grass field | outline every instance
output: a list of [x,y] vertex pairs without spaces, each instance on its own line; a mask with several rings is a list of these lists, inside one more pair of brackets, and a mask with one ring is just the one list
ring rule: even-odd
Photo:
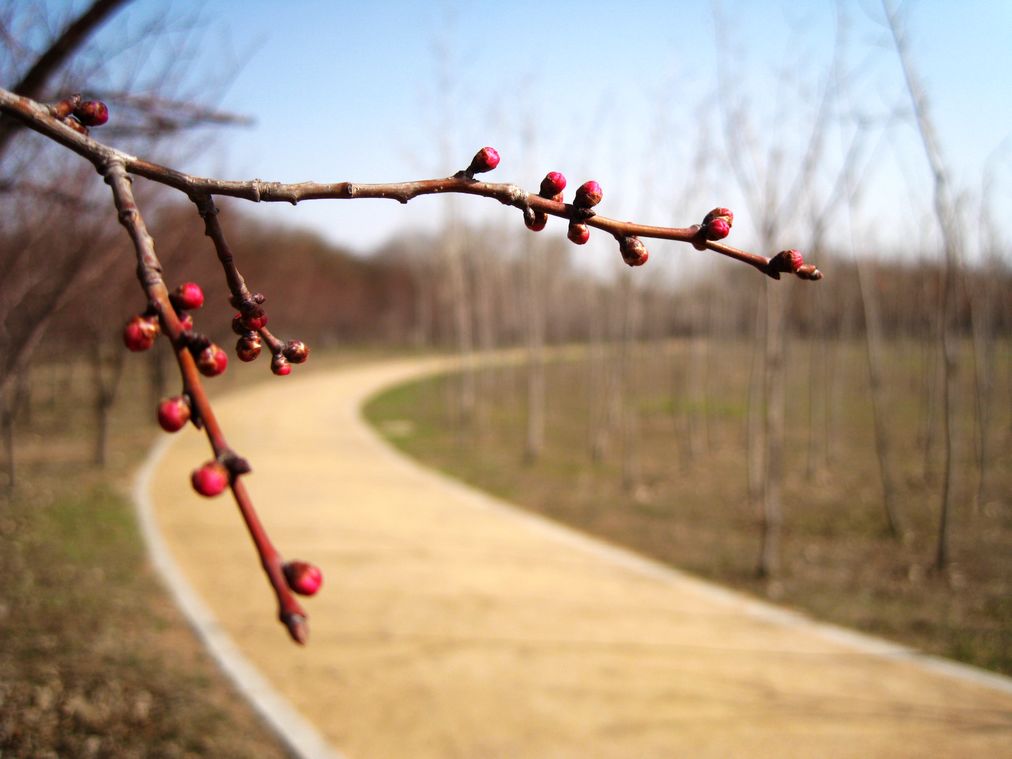
[[[818,346],[795,344],[789,357],[785,516],[781,571],[769,581],[756,578],[757,517],[748,503],[744,440],[750,348],[728,343],[706,353],[705,392],[699,392],[699,352],[682,343],[662,351],[648,345],[636,349],[624,383],[625,421],[613,433],[606,455],[594,462],[590,454],[594,419],[603,415],[599,371],[588,358],[550,363],[547,376],[546,446],[533,464],[525,458],[526,371],[521,365],[482,370],[477,383],[485,398],[468,424],[456,422],[460,376],[443,376],[396,388],[371,401],[366,416],[397,446],[425,462],[523,506],[694,573],[806,611],[815,616],[998,671],[1012,673],[1012,462],[1009,454],[1008,351],[1001,352],[989,426],[991,454],[985,501],[975,507],[976,468],[969,350],[963,350],[956,474],[956,504],[951,533],[952,563],[946,574],[932,572],[939,508],[941,437],[928,435],[941,421],[921,401],[927,355],[915,344],[890,345],[886,375],[889,398],[887,422],[904,537],[896,542],[885,530],[864,354],[858,344],[840,346],[833,356],[809,355]],[[809,418],[815,431],[814,466],[809,466]],[[695,450],[688,444],[693,425],[697,431]]]
[[98,473],[91,462],[92,432],[86,366],[55,365],[36,372],[31,418],[18,424],[18,481],[16,491],[0,498],[0,757],[225,757],[265,759],[289,755],[226,681],[167,596],[147,563],[128,493],[131,473],[158,432],[140,370],[143,362],[134,359],[113,416],[109,467]]

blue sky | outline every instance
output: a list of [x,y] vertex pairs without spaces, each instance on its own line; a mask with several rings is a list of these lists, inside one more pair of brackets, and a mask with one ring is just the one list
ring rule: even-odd
[[[563,170],[573,187],[588,177],[600,180],[605,192],[602,214],[662,224],[690,224],[714,205],[729,205],[739,213],[733,242],[754,245],[755,229],[747,204],[719,157],[727,144],[716,105],[721,97],[715,74],[719,60],[747,101],[759,150],[781,136],[788,152],[800,145],[833,51],[836,10],[834,3],[723,2],[716,21],[713,4],[682,2],[355,2],[232,0],[197,3],[139,0],[102,32],[114,36],[168,9],[169,18],[196,18],[201,51],[191,59],[189,75],[216,82],[232,72],[221,106],[256,118],[255,126],[222,132],[209,148],[186,157],[181,169],[240,178],[390,181],[448,174],[464,166],[477,148],[492,144],[504,158],[493,178],[534,187],[547,170]],[[1012,133],[1012,2],[922,0],[904,5],[912,53],[925,85],[956,186],[977,194],[986,158]],[[901,246],[924,242],[931,183],[910,121],[889,128],[865,181],[859,235],[870,246]],[[511,212],[488,200],[419,199],[406,207],[380,201],[320,202],[261,211],[318,229],[330,239],[363,251],[416,226],[436,230],[451,207],[470,219],[520,222]],[[852,95],[872,115],[909,106],[877,1],[842,3],[851,23],[845,61],[856,72]],[[999,217],[1012,216],[1011,146],[998,159],[992,202]],[[692,159],[701,134],[709,135],[714,159],[701,177],[693,178]],[[830,134],[826,169],[828,178],[845,142],[843,132]]]

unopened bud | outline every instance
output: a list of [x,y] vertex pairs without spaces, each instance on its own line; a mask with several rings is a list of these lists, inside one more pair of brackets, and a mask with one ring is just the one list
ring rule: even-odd
[[288,376],[291,372],[291,365],[284,355],[278,354],[273,357],[271,365],[271,369],[274,374],[278,376]]
[[640,266],[646,263],[649,257],[649,253],[645,246],[639,238],[634,236],[625,236],[620,239],[620,252],[625,263],[630,266]]
[[191,417],[191,411],[190,406],[186,398],[182,396],[177,396],[162,400],[159,404],[157,411],[157,418],[160,426],[167,432],[176,432],[184,427]]
[[131,352],[139,352],[151,349],[160,331],[158,317],[138,315],[134,317],[125,325],[123,335],[124,344]]
[[286,345],[283,351],[284,357],[290,362],[294,364],[299,364],[303,363],[308,359],[309,349],[304,342],[297,340],[291,340]]
[[539,194],[543,197],[553,199],[565,189],[567,183],[564,175],[559,172],[552,171],[547,174],[541,183]]
[[193,282],[187,282],[177,287],[170,297],[173,306],[178,310],[193,310],[201,308],[204,302],[204,294],[199,285]]
[[466,171],[468,175],[473,176],[474,174],[487,172],[495,169],[501,160],[498,152],[494,148],[486,146],[480,149],[475,155]]
[[582,245],[586,243],[589,239],[590,234],[588,226],[582,223],[571,222],[568,229],[567,235],[569,240],[575,244]]
[[199,371],[204,375],[208,377],[218,376],[224,372],[227,366],[228,360],[227,354],[218,346],[212,343],[200,351],[196,358],[196,364]]
[[220,462],[213,460],[206,463],[191,473],[191,483],[194,490],[203,496],[212,497],[219,495],[228,487],[229,481],[228,471]]
[[262,346],[259,336],[254,332],[249,332],[240,337],[236,344],[236,352],[239,359],[244,362],[252,362],[259,356]]
[[322,585],[323,579],[321,570],[314,565],[307,562],[297,561],[291,561],[283,564],[283,571],[287,584],[292,591],[300,595],[311,596],[315,594]]
[[600,184],[597,181],[591,180],[586,182],[577,189],[573,205],[579,208],[591,208],[601,202],[603,194]]
[[90,127],[101,126],[108,122],[109,115],[109,111],[107,106],[102,101],[83,101],[74,109],[74,114],[80,121],[84,125]]
[[539,211],[535,211],[529,216],[525,216],[525,225],[532,231],[538,232],[544,229],[547,224],[548,216],[546,213]]
[[239,318],[240,325],[244,328],[244,331],[257,331],[264,328],[268,322],[268,318],[266,313],[263,308],[257,306],[240,315]]

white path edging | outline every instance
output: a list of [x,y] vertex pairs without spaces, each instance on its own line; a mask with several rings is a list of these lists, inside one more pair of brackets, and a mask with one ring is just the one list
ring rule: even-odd
[[304,759],[346,759],[343,755],[332,748],[319,731],[284,698],[240,651],[187,581],[169,551],[158,528],[150,495],[150,487],[153,473],[174,439],[166,437],[153,446],[137,475],[133,491],[133,501],[150,560],[178,606],[216,663],[272,730],[293,754]]
[[398,449],[365,420],[364,407],[371,399],[392,388],[447,369],[441,365],[384,384],[359,401],[358,422],[371,433],[390,457],[424,472],[464,497],[463,501],[477,508],[488,509],[520,521],[533,530],[639,574],[684,587],[699,596],[733,608],[750,617],[781,626],[803,629],[824,639],[847,647],[860,654],[879,657],[887,660],[907,662],[925,671],[1012,694],[1012,678],[976,667],[933,655],[878,637],[829,623],[817,621],[800,612],[790,610],[694,576],[667,565],[512,504],[471,486],[447,474],[423,465]]

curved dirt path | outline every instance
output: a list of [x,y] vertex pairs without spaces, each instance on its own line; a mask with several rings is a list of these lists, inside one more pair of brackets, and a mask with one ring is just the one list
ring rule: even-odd
[[[1012,681],[909,652],[883,642],[823,626],[696,580],[519,511],[411,463],[378,439],[360,419],[360,403],[382,387],[439,367],[439,360],[404,360],[269,383],[225,397],[215,404],[230,439],[256,468],[247,483],[276,543],[288,557],[306,557],[322,565],[327,580],[319,597],[307,601],[312,639],[304,650],[291,645],[275,617],[274,603],[232,503],[201,499],[190,490],[187,473],[208,455],[202,436],[191,431],[176,437],[147,479],[155,531],[184,577],[246,659],[339,751],[351,759],[378,757],[637,757],[1008,757],[1012,740]],[[275,705],[281,723],[298,720]]]

